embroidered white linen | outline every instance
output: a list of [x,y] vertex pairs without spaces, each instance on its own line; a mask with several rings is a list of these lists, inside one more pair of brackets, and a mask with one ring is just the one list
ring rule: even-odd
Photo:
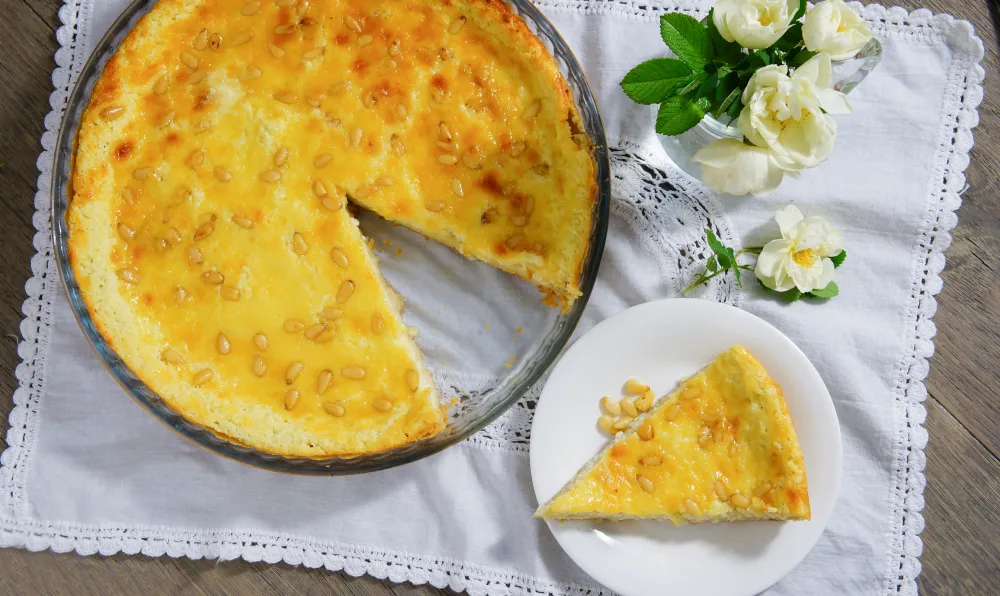
[[[855,114],[838,118],[837,146],[828,162],[785,184],[766,201],[715,196],[670,166],[652,130],[653,112],[626,99],[616,84],[632,65],[665,52],[656,23],[661,12],[679,10],[704,17],[710,1],[541,0],[536,4],[556,25],[584,66],[599,102],[612,148],[613,218],[600,278],[577,334],[630,305],[679,294],[705,256],[704,227],[711,227],[731,246],[759,244],[773,234],[772,212],[793,201],[804,213],[821,215],[844,232],[849,257],[836,276],[842,294],[832,302],[784,304],[769,299],[751,282],[741,291],[730,281],[715,280],[697,297],[731,303],[761,316],[789,335],[816,365],[834,397],[844,436],[843,489],[827,531],[803,563],[768,592],[776,594],[914,594],[919,565],[924,456],[924,379],[933,347],[935,299],[961,191],[982,91],[982,45],[968,24],[948,16],[868,5],[860,10],[886,49],[881,66],[850,97]],[[42,550],[204,557],[299,564],[493,595],[526,593],[579,594],[603,592],[561,552],[544,525],[531,517],[535,504],[528,471],[527,440],[537,387],[504,417],[472,439],[427,460],[385,472],[346,478],[299,478],[249,469],[199,449],[148,416],[122,392],[84,341],[59,284],[50,243],[49,181],[55,135],[69,89],[94,43],[125,5],[125,0],[69,0],[62,9],[52,105],[42,142],[32,278],[27,281],[15,407],[0,472],[0,545]],[[443,383],[465,384],[476,369],[460,358],[435,371]]]

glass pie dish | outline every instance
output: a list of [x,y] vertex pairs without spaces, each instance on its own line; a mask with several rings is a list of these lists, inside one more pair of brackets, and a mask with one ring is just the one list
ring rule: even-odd
[[275,471],[322,475],[350,474],[390,468],[436,453],[477,433],[516,403],[552,364],[572,334],[594,286],[607,232],[610,197],[610,173],[606,140],[596,103],[580,66],[553,26],[527,0],[511,0],[509,4],[550,52],[569,85],[584,126],[594,148],[596,197],[593,221],[579,286],[582,294],[569,309],[561,310],[545,305],[535,286],[479,262],[470,261],[448,248],[364,211],[358,215],[363,233],[371,239],[384,277],[406,299],[405,323],[420,330],[416,340],[448,406],[447,427],[435,436],[382,452],[351,457],[293,458],[271,454],[241,444],[186,419],[132,372],[99,331],[86,304],[69,259],[69,230],[67,222],[76,139],[81,119],[106,64],[141,17],[153,9],[156,0],[137,0],[114,22],[84,66],[68,102],[58,138],[52,185],[54,243],[59,270],[71,305],[87,340],[92,344],[114,378],[146,410],[189,439],[218,454],[238,462]]

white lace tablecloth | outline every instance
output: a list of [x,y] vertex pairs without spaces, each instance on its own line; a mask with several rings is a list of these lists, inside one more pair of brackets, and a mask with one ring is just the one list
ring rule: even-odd
[[[982,90],[982,46],[968,23],[943,15],[870,6],[861,9],[886,48],[882,64],[850,97],[856,113],[838,118],[839,138],[831,160],[762,201],[715,196],[671,167],[652,132],[652,111],[627,101],[616,84],[631,65],[664,52],[656,21],[663,11],[683,10],[702,17],[711,2],[640,0],[542,0],[537,2],[575,50],[593,84],[612,146],[613,218],[600,278],[577,334],[630,305],[678,294],[704,259],[703,228],[712,227],[728,244],[760,244],[774,211],[793,200],[807,214],[823,215],[844,232],[850,258],[837,273],[842,295],[828,303],[802,302],[789,305],[771,300],[750,284],[743,290],[717,279],[698,296],[737,305],[768,320],[792,338],[814,362],[831,391],[842,426],[844,446],[843,488],[827,531],[802,564],[769,591],[776,594],[913,594],[920,564],[926,433],[923,383],[933,349],[935,297],[959,202]],[[544,524],[530,517],[535,506],[526,452],[536,388],[500,420],[470,440],[426,460],[391,471],[346,478],[295,478],[243,467],[193,446],[139,409],[110,378],[78,330],[59,282],[50,244],[49,181],[55,135],[68,92],[92,46],[123,7],[125,0],[70,0],[61,10],[51,113],[46,117],[34,224],[38,230],[21,331],[19,382],[0,474],[0,545],[89,555],[118,553],[280,562],[488,594],[592,594],[605,592],[564,556]]]

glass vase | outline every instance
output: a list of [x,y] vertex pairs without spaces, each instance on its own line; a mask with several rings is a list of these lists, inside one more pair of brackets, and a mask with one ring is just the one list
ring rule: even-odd
[[[661,143],[670,159],[679,169],[700,180],[701,176],[701,167],[691,159],[700,149],[717,140],[728,138],[742,139],[742,135],[734,123],[727,119],[719,120],[707,114],[695,127],[682,134],[674,136],[658,135]],[[881,62],[882,46],[878,39],[873,37],[862,48],[854,58],[833,63],[831,75],[834,82],[833,88],[847,95]]]

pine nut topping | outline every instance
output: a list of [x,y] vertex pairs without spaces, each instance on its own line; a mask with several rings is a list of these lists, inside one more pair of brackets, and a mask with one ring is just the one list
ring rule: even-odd
[[651,467],[660,465],[662,462],[662,457],[655,455],[648,455],[641,458],[640,463],[645,466],[649,466]]
[[511,216],[510,220],[513,225],[520,227],[527,225],[528,221],[528,217],[521,215],[515,215]]
[[148,179],[152,172],[152,169],[148,167],[142,167],[134,170],[132,174],[133,178],[140,181],[144,181]]
[[313,340],[318,336],[327,329],[326,324],[322,323],[316,323],[305,328],[304,332],[304,336],[308,339]]
[[648,478],[640,474],[636,478],[639,485],[642,490],[647,493],[652,493],[655,489],[653,482]]
[[289,35],[295,31],[295,26],[292,24],[285,24],[277,26],[273,29],[274,33],[278,35]]
[[363,135],[363,129],[356,127],[352,130],[350,139],[351,141],[351,146],[356,149],[359,149]]
[[647,441],[651,440],[655,436],[655,432],[654,428],[652,424],[649,420],[645,420],[637,429],[637,433],[639,437],[642,441]]
[[366,34],[358,37],[358,46],[364,46],[369,45],[373,40],[373,36]]
[[202,273],[201,277],[202,281],[208,284],[213,285],[221,285],[224,281],[224,275],[220,272],[213,270]]
[[260,179],[265,182],[273,184],[279,181],[281,177],[281,173],[277,170],[272,169],[266,170],[260,174]]
[[205,80],[209,73],[203,70],[195,70],[189,75],[188,79],[188,83],[193,85],[198,84]]
[[334,321],[345,315],[345,310],[334,307],[325,307],[321,313],[322,317],[327,321]]
[[253,228],[254,222],[247,217],[241,214],[234,214],[231,218],[232,222],[240,227],[245,229],[249,229]]
[[346,16],[344,20],[347,27],[356,32],[361,34],[362,29],[360,24],[354,17],[350,16]]
[[374,401],[372,405],[377,411],[385,413],[391,411],[394,405],[389,401],[385,399],[380,399]]
[[771,483],[765,482],[756,487],[753,492],[754,497],[761,497],[768,493],[772,487]]
[[285,52],[282,48],[272,43],[268,43],[267,48],[268,52],[274,57],[279,58],[284,56]]
[[127,242],[133,240],[135,236],[135,230],[123,223],[119,223],[117,227],[118,232],[120,237]]
[[232,179],[232,175],[227,168],[220,166],[216,166],[213,171],[213,173],[216,179],[222,182],[227,182]]
[[365,368],[357,366],[352,366],[350,367],[346,367],[341,369],[341,373],[344,377],[355,380],[359,380],[365,378],[366,374]]
[[274,93],[273,97],[277,100],[283,103],[290,104],[294,104],[297,100],[297,96],[289,91],[282,90]]
[[293,384],[304,369],[304,363],[296,361],[290,364],[286,370],[285,378],[286,384]]
[[303,255],[307,253],[309,247],[307,242],[301,234],[297,232],[294,232],[292,237],[292,241],[291,243],[293,252],[298,255]]
[[254,355],[252,362],[252,371],[255,376],[260,377],[264,376],[266,372],[266,363],[260,355]]
[[713,483],[713,487],[717,495],[721,501],[726,501],[729,499],[730,495],[728,488],[723,482],[717,479]]
[[541,101],[536,99],[525,109],[522,115],[522,119],[531,119],[535,117],[539,114],[542,106]]
[[745,496],[739,493],[735,493],[730,496],[729,501],[731,505],[737,508],[744,509],[749,507],[750,503],[749,499]]
[[459,159],[455,155],[449,154],[443,154],[438,156],[438,161],[445,165],[455,165]]
[[322,56],[325,52],[325,48],[321,47],[317,47],[307,51],[303,52],[302,57],[305,60],[313,60]]
[[407,369],[405,375],[405,379],[408,387],[411,392],[416,392],[419,388],[419,376],[418,372],[414,369]]
[[319,197],[323,197],[327,196],[328,192],[326,185],[322,181],[317,179],[313,181],[312,188],[313,192]]
[[224,333],[220,332],[217,337],[216,344],[216,348],[219,353],[223,355],[228,355],[231,350],[231,344],[228,338]]
[[451,22],[448,27],[448,33],[455,34],[459,32],[466,23],[466,17],[460,16]]
[[183,64],[192,70],[197,68],[199,61],[198,57],[191,53],[187,51],[182,51],[180,54],[180,59]]
[[675,402],[667,407],[664,412],[664,416],[667,421],[672,421],[679,415],[680,411],[680,404]]
[[262,77],[262,70],[256,67],[248,66],[244,71],[239,77],[242,80],[253,80]]
[[343,208],[344,204],[344,198],[332,198],[328,197],[322,199],[321,203],[324,208],[331,211],[338,211]]
[[269,345],[269,341],[266,335],[262,333],[258,333],[253,336],[253,343],[258,349],[262,351],[266,351]]
[[702,392],[701,388],[697,386],[691,385],[687,385],[678,397],[683,400],[688,400],[695,399],[701,396]]
[[631,423],[631,419],[627,417],[622,417],[613,422],[613,429],[616,431],[620,431],[625,429],[629,427]]
[[210,381],[214,376],[214,372],[210,369],[203,369],[195,374],[192,379],[192,382],[194,385],[199,387],[204,385]]
[[289,333],[297,333],[303,330],[305,326],[303,322],[297,319],[293,318],[289,318],[284,322],[283,327],[284,330]]
[[602,430],[609,434],[614,435],[616,431],[614,428],[614,423],[615,421],[613,417],[609,415],[603,415],[598,419],[598,424]]
[[451,189],[454,194],[460,197],[464,197],[464,192],[463,187],[461,181],[457,178],[451,178],[450,183]]
[[345,303],[355,291],[355,283],[351,280],[345,280],[339,287],[336,297],[336,301],[339,305]]
[[329,414],[335,417],[343,417],[346,411],[343,405],[337,403],[331,402],[327,402],[322,405],[324,410]]
[[328,389],[332,382],[333,376],[331,371],[324,369],[318,374],[317,379],[316,393],[320,395],[324,394]]
[[372,315],[371,324],[371,330],[374,334],[379,335],[383,333],[385,329],[385,325],[384,320],[381,314],[377,313]]
[[620,400],[620,405],[625,414],[633,418],[638,416],[638,411],[634,404],[634,400],[627,397]]
[[166,362],[173,365],[179,364],[183,362],[183,356],[180,352],[175,349],[168,347],[162,351],[161,358]]
[[522,234],[516,234],[506,238],[505,245],[510,249],[516,249],[522,244],[526,237]]
[[107,121],[114,120],[124,114],[124,108],[119,106],[112,106],[102,110],[100,113],[101,118]]
[[282,146],[277,149],[272,159],[273,163],[275,167],[280,167],[286,164],[290,154],[287,148]]
[[394,178],[390,176],[381,176],[374,181],[379,186],[393,186],[395,182]]
[[169,80],[167,76],[163,75],[154,83],[153,90],[156,95],[163,95],[167,93],[169,84]]
[[210,35],[208,41],[209,46],[213,51],[217,51],[221,49],[223,43],[223,39],[221,35],[217,32]]
[[239,32],[235,35],[233,35],[233,46],[240,46],[253,39],[253,31],[249,29],[245,29]]
[[183,287],[178,285],[174,290],[174,298],[176,303],[180,304],[186,301],[188,297],[188,293]]
[[329,154],[322,154],[317,156],[314,160],[314,165],[316,168],[320,168],[324,167],[329,164],[332,160],[332,156]]
[[425,206],[428,211],[435,212],[439,212],[443,211],[446,207],[445,202],[438,200],[428,202]]
[[300,395],[298,390],[294,389],[288,389],[285,394],[284,399],[284,406],[286,410],[291,410],[295,407],[299,400]]
[[621,414],[621,408],[618,402],[609,397],[605,396],[600,401],[601,405],[607,413],[613,416],[617,416]]
[[699,506],[694,500],[690,499],[686,499],[683,504],[684,511],[689,515],[695,517],[700,517],[702,514],[701,508]]
[[652,390],[648,390],[639,397],[634,400],[637,409],[641,412],[645,412],[649,410],[654,402],[655,398],[655,394]]
[[634,378],[631,378],[626,382],[625,387],[626,392],[633,395],[640,395],[644,393],[650,389],[649,386],[641,382]]
[[242,7],[241,14],[245,16],[252,16],[258,13],[260,9],[260,2],[249,2]]
[[235,287],[227,285],[223,285],[220,289],[220,295],[223,299],[231,301],[235,301],[239,300],[241,294],[239,289]]
[[192,47],[196,50],[200,51],[204,51],[208,46],[208,29],[202,29],[196,36],[192,42]]
[[[208,237],[214,232],[214,224],[211,222],[206,222],[198,227],[195,232],[193,237],[195,241],[201,240]],[[193,261],[197,263],[201,261]]]

